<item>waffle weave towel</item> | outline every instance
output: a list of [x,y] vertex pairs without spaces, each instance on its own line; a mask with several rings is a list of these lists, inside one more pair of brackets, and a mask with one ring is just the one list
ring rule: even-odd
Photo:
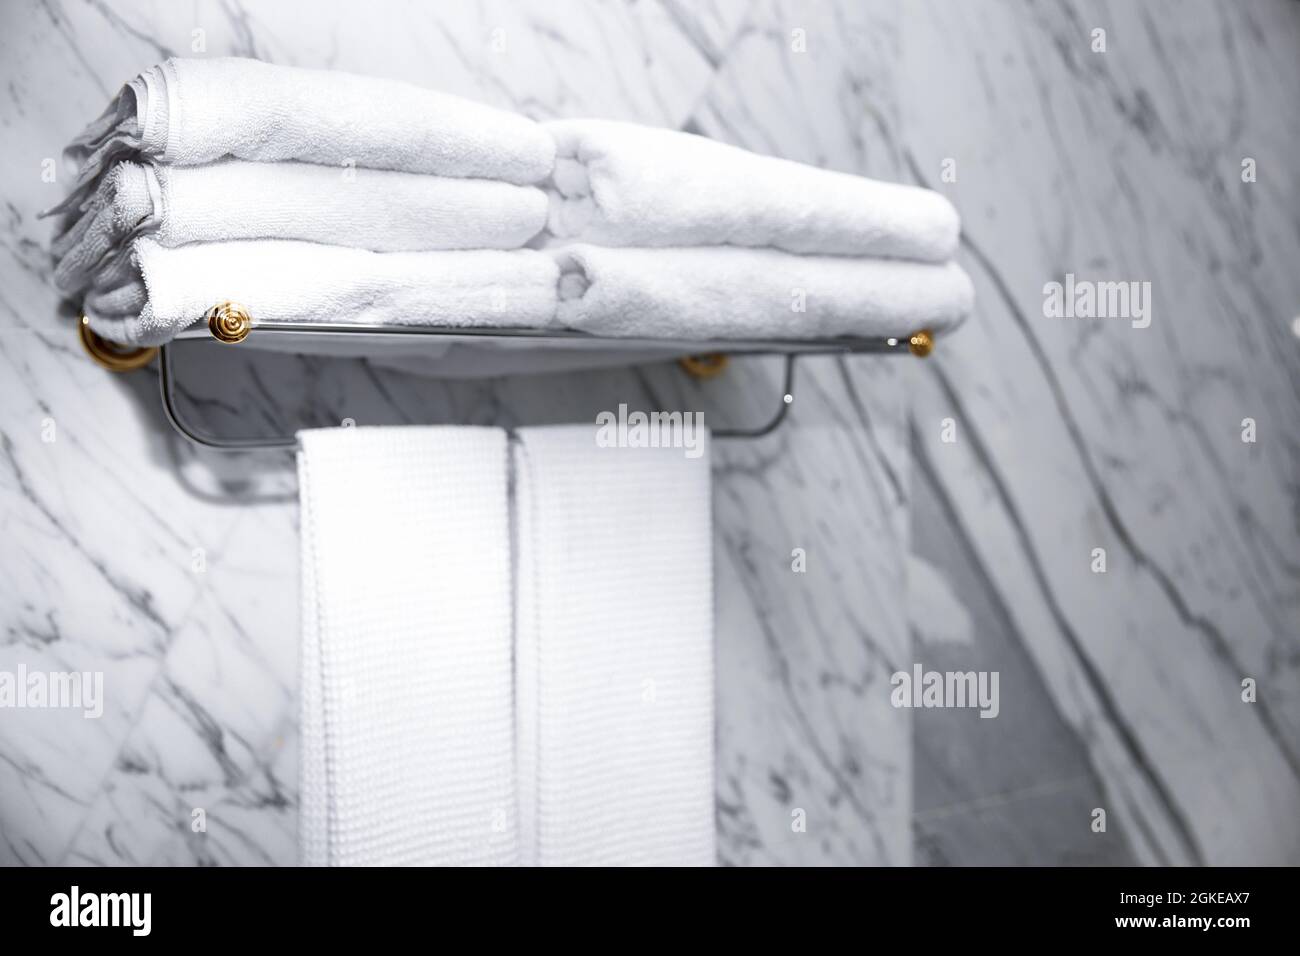
[[302,862],[308,865],[399,865],[510,864],[517,860],[511,677],[511,577],[507,498],[507,452],[504,431],[484,428],[330,428],[300,432],[299,466],[303,570],[301,836]]
[[593,425],[521,429],[515,451],[518,539],[516,667],[521,862],[542,865],[714,865],[712,571],[708,434],[699,430],[700,454],[688,458],[687,449],[599,447]]

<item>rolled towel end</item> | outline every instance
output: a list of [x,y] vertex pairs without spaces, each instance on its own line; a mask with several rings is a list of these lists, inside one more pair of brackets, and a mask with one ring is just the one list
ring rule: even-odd
[[567,302],[579,300],[585,295],[590,286],[590,282],[585,272],[578,263],[569,260],[562,262],[558,285],[558,294],[560,302]]

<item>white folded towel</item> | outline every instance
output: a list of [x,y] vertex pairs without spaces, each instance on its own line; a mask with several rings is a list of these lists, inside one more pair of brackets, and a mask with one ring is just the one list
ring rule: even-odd
[[721,247],[641,249],[576,245],[547,250],[560,268],[558,318],[566,326],[604,335],[676,338],[814,338],[844,335],[868,337],[906,336],[922,327],[941,332],[958,324],[971,309],[974,294],[969,278],[956,263],[936,264],[897,260],[795,255],[774,250]]
[[941,262],[953,256],[961,223],[949,200],[930,190],[868,179],[756,154],[696,135],[614,121],[556,120],[543,125],[555,136],[557,147],[549,228],[556,237],[613,246],[685,246],[730,245],[777,248],[796,253],[891,257]]
[[300,432],[299,470],[301,503],[303,602],[301,813],[302,862],[308,865],[511,864],[518,854],[513,756],[510,540],[507,505],[506,435],[499,429],[424,427],[331,429]]
[[522,428],[515,451],[518,539],[516,668],[521,862],[545,865],[712,865],[715,861],[713,766],[713,678],[710,483],[707,431],[696,432],[702,454],[688,458],[687,449],[598,447],[595,426]]
[[240,239],[295,239],[380,251],[520,248],[546,226],[547,197],[540,189],[491,180],[454,178],[385,170],[336,168],[299,162],[268,163],[228,160],[203,166],[177,167],[117,163],[108,171],[80,218],[51,245],[57,260],[56,281],[65,292],[80,291],[104,257],[144,232],[168,248],[192,242]]
[[538,123],[520,115],[400,81],[330,71],[281,66],[244,58],[172,59],[146,71],[128,84],[95,122],[69,148],[66,155],[83,169],[76,192],[60,208],[75,208],[98,175],[117,159],[141,156],[171,165],[199,165],[227,157],[266,161],[299,160],[334,166],[344,165],[460,177],[495,179],[517,184],[537,183],[552,171],[554,140]]
[[131,257],[104,270],[84,301],[92,329],[109,340],[130,344],[158,344],[198,320],[215,304],[230,300],[246,307],[254,321],[321,322],[397,325],[552,327],[555,323],[557,269],[551,258],[539,250],[484,250],[386,253],[288,240],[262,240],[198,243],[169,249],[147,236],[133,241]]

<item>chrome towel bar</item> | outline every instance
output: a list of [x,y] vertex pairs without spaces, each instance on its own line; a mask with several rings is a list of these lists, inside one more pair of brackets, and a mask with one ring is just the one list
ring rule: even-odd
[[[793,394],[795,362],[800,355],[851,354],[912,354],[923,358],[932,351],[934,336],[927,330],[919,330],[906,337],[870,338],[842,337],[818,340],[747,340],[673,341],[600,336],[577,331],[518,328],[459,328],[416,326],[371,326],[342,323],[302,323],[256,322],[236,303],[221,303],[206,314],[206,326],[197,324],[177,335],[176,341],[217,343],[231,346],[251,341],[253,347],[279,351],[366,356],[373,350],[401,356],[413,346],[437,345],[444,353],[452,347],[482,350],[527,351],[530,357],[549,351],[563,357],[585,353],[596,357],[598,364],[627,365],[676,357],[686,372],[698,378],[712,377],[724,369],[729,356],[784,355],[783,402],[764,424],[749,428],[714,428],[713,436],[720,439],[759,438],[771,433],[784,421],[791,407],[787,397]],[[176,432],[194,444],[226,452],[294,448],[298,442],[293,435],[258,438],[228,438],[206,434],[182,418],[175,399],[176,377],[169,345],[133,349],[120,347],[95,335],[84,315],[78,325],[79,340],[92,359],[104,368],[120,372],[142,367],[158,356],[161,405],[169,423]]]

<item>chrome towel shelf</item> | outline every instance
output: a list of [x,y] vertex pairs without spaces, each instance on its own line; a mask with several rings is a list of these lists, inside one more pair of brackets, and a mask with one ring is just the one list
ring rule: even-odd
[[[487,356],[501,374],[546,370],[549,364],[560,369],[614,367],[675,358],[694,377],[712,377],[724,368],[730,355],[785,355],[783,394],[792,395],[796,359],[802,355],[847,354],[930,354],[934,341],[931,331],[919,330],[906,337],[871,338],[841,337],[818,340],[673,340],[608,337],[578,331],[523,328],[460,328],[417,326],[372,326],[343,323],[256,322],[236,303],[223,303],[208,311],[205,324],[197,324],[176,335],[176,341],[213,343],[226,347],[248,343],[246,347],[309,354],[398,359],[427,358],[454,370],[468,355]],[[179,413],[175,399],[176,377],[169,345],[132,349],[120,347],[95,335],[84,315],[78,325],[79,340],[92,359],[104,368],[120,372],[142,367],[158,356],[161,403],[169,424],[182,436],[199,446],[228,451],[293,448],[297,444],[294,435],[259,438],[231,438],[209,435],[189,424]],[[716,439],[759,438],[777,429],[791,407],[783,400],[776,412],[762,426],[712,430]]]

